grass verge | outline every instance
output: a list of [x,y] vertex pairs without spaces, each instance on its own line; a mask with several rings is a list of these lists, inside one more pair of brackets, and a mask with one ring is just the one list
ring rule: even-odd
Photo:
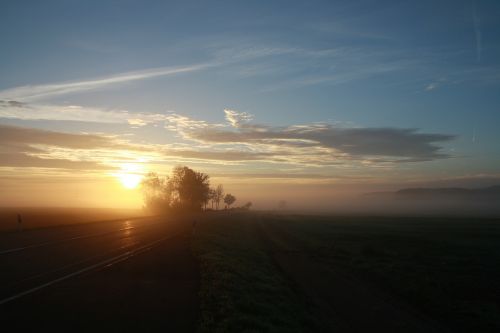
[[193,236],[193,250],[200,263],[201,277],[200,298],[201,316],[198,332],[300,332],[315,331],[305,302],[296,294],[291,286],[274,265],[260,243],[255,226],[256,215],[240,214],[216,215],[199,223]]

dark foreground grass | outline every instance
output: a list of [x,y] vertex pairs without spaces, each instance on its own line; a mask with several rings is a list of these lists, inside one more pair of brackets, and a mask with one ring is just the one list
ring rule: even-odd
[[193,249],[200,262],[202,276],[200,295],[201,309],[200,332],[301,332],[314,331],[307,304],[294,292],[289,283],[276,268],[260,243],[255,227],[255,215],[239,214],[232,215],[216,215],[199,223],[193,236]]
[[311,259],[332,270],[342,270],[365,282],[391,294],[413,306],[453,332],[500,332],[500,219],[400,218],[344,218],[297,216],[267,216],[268,222],[285,231],[294,241],[295,249],[308,255]]
[[279,238],[285,239],[290,250],[304,255],[327,271],[340,271],[393,297],[395,301],[405,304],[432,319],[440,326],[451,332],[500,332],[500,219],[400,218],[352,218],[265,214],[219,216],[200,224],[194,236],[194,250],[201,263],[201,332],[239,332],[248,331],[269,332],[316,331],[319,326],[312,310],[306,301],[295,293],[289,282],[275,266],[260,241],[255,226],[259,223],[264,225]]

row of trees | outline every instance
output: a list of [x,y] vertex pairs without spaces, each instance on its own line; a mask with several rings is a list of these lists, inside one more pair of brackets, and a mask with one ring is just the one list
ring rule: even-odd
[[[229,193],[225,194],[222,184],[212,189],[210,186],[209,176],[204,173],[195,171],[185,166],[179,166],[174,168],[171,175],[163,177],[153,172],[146,175],[142,181],[141,186],[143,193],[146,208],[155,212],[162,212],[170,210],[177,210],[198,211],[204,209],[210,204],[212,209],[219,209],[221,202],[224,202],[226,208],[230,208],[236,200],[235,196]],[[251,205],[250,201],[241,208],[249,209]]]

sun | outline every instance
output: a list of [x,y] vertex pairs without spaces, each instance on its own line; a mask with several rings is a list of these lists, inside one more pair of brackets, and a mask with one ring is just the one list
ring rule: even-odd
[[124,187],[128,189],[133,189],[137,188],[141,181],[143,177],[141,172],[142,168],[141,166],[136,164],[130,163],[120,164],[121,172],[114,174],[119,180]]
[[136,188],[139,184],[142,178],[142,176],[137,174],[123,173],[122,173],[118,175],[118,177],[124,187],[128,189],[132,189]]

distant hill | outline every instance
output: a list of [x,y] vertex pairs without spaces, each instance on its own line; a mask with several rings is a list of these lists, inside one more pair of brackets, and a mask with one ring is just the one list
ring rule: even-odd
[[366,194],[370,197],[384,199],[409,200],[416,200],[420,201],[435,200],[458,201],[472,201],[477,202],[482,201],[487,202],[498,201],[500,204],[500,185],[499,185],[476,189],[458,188],[411,188],[403,189],[393,192],[375,192]]

